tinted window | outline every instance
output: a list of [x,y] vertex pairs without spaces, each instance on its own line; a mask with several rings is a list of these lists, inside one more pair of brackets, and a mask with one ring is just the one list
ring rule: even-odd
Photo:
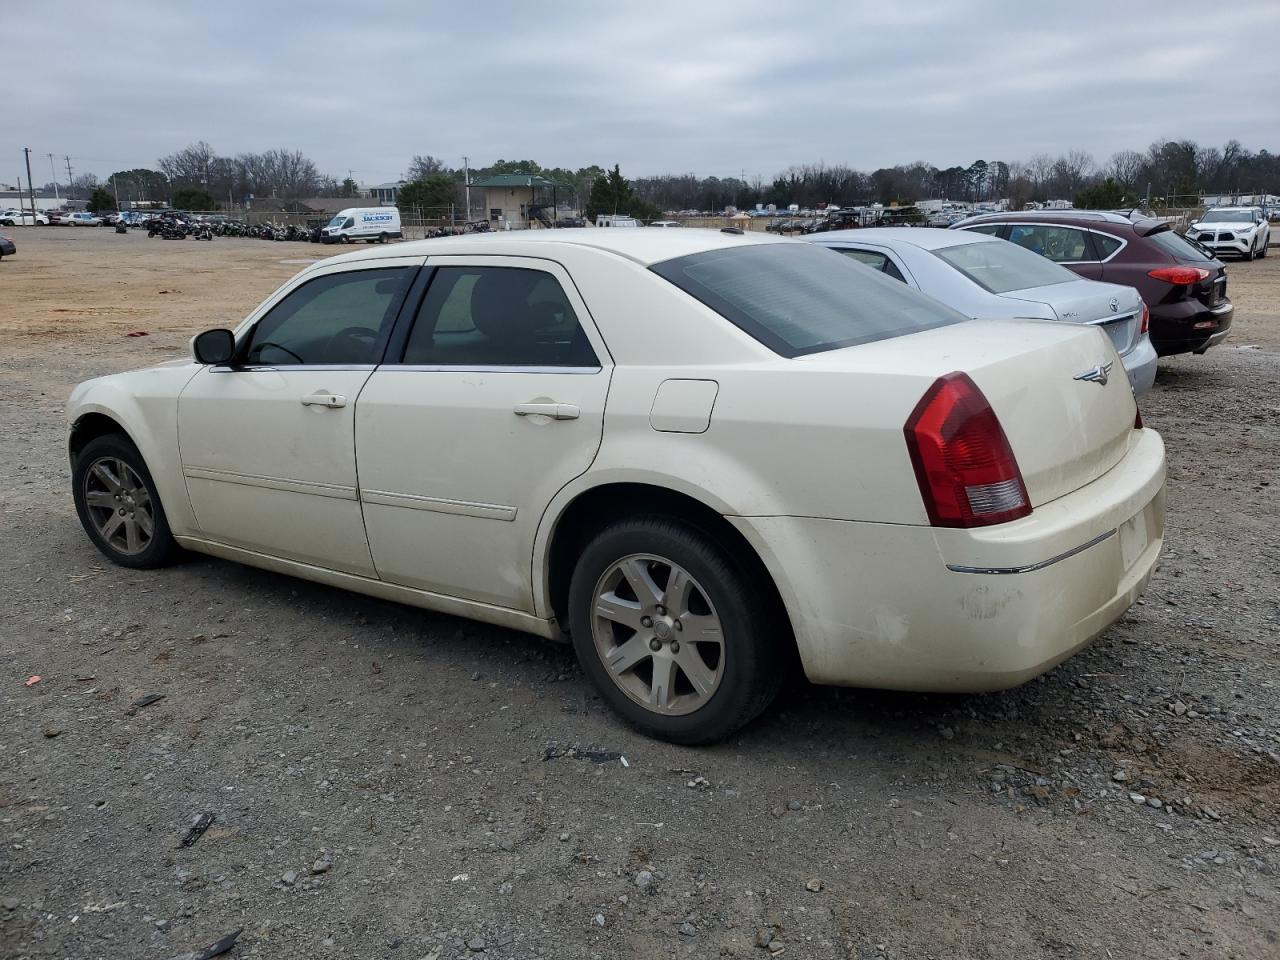
[[900,281],[905,282],[905,278],[895,264],[886,255],[868,250],[845,248],[832,248],[855,260],[884,273]]
[[1078,262],[1092,259],[1085,232],[1077,228],[1045,225],[1013,225],[1010,230],[1008,240],[1055,262]]
[[883,271],[888,259],[884,254],[862,249],[842,248],[836,248],[841,253],[876,270]]
[[429,365],[594,367],[600,364],[558,279],[543,271],[501,267],[443,267],[436,271],[413,326],[404,352],[403,363]]
[[1099,252],[1100,258],[1104,260],[1114,254],[1122,245],[1122,241],[1110,235],[1095,233],[1093,236],[1093,241]]
[[255,364],[287,365],[308,364],[368,364],[378,362],[378,352],[398,310],[408,282],[416,267],[399,267],[329,274],[309,281],[285,297],[252,330],[244,356],[244,362]]
[[1209,209],[1198,221],[1212,223],[1227,222],[1251,223],[1256,220],[1255,212],[1248,210]]
[[1026,249],[1004,241],[970,243],[934,250],[936,255],[988,291],[999,294],[1010,291],[1073,281],[1079,278],[1072,272]]
[[1194,245],[1170,229],[1166,228],[1147,235],[1148,240],[1168,253],[1181,260],[1192,261],[1207,261],[1213,258],[1208,252]]
[[997,235],[1002,226],[997,222],[996,224],[988,224],[969,227],[962,228],[971,232],[980,233],[993,236]]
[[775,352],[788,357],[887,339],[967,320],[962,315],[885,276],[867,270],[834,251],[810,244],[758,244],[708,251],[656,264],[650,269],[712,309]]

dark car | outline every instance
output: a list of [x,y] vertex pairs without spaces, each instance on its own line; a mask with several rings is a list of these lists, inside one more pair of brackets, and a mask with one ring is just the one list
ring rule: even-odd
[[1202,247],[1181,237],[1165,222],[1136,213],[1070,210],[991,214],[969,218],[954,225],[952,229],[977,230],[1020,244],[1090,279],[1132,286],[1138,290],[1150,312],[1150,338],[1159,356],[1190,352],[1202,353],[1226,339],[1233,317],[1233,307],[1228,297],[1225,265]]
[[12,238],[6,235],[0,235],[0,259],[7,255],[10,256],[16,255],[16,246]]

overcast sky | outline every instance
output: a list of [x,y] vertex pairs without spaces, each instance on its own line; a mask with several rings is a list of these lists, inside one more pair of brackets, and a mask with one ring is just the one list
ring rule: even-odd
[[76,173],[155,165],[158,157],[202,138],[224,155],[280,147],[301,149],[326,173],[370,183],[398,178],[416,152],[434,154],[450,165],[530,158],[546,166],[620,165],[632,177],[666,172],[769,177],[793,164],[820,161],[865,169],[920,160],[943,166],[1084,148],[1101,161],[1118,148],[1144,149],[1155,138],[1189,138],[1216,146],[1233,137],[1251,149],[1280,150],[1280,1],[1234,0],[1229,3],[1129,0],[1059,4],[997,0],[808,3],[795,0],[482,3],[213,1],[46,2],[6,3],[0,25],[5,104],[0,132],[0,182],[22,173],[22,147],[31,146],[36,183],[50,178],[48,154],[70,155]]

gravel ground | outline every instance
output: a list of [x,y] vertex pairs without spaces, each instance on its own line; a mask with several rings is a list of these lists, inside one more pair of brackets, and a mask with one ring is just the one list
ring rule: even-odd
[[[1165,435],[1170,459],[1168,547],[1147,596],[1089,650],[1020,690],[981,696],[912,695],[794,686],[777,706],[728,745],[691,750],[644,740],[617,723],[593,695],[568,650],[519,634],[368,599],[203,557],[160,572],[137,573],[107,565],[79,530],[69,496],[61,404],[75,381],[179,354],[193,331],[239,316],[318,252],[316,247],[238,239],[168,242],[101,230],[15,230],[20,253],[0,264],[0,752],[0,957],[170,959],[242,930],[230,957],[505,958],[798,957],[802,958],[1135,957],[1273,958],[1280,955],[1280,556],[1275,468],[1280,452],[1280,257],[1229,267],[1237,328],[1222,349],[1164,362],[1143,418]],[[198,813],[216,818],[190,847],[181,843]]]

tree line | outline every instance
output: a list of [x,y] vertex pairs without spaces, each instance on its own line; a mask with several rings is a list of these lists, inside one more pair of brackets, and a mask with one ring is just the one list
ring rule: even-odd
[[[618,170],[592,165],[579,168],[545,167],[531,160],[504,160],[470,169],[472,183],[503,173],[536,173],[561,185],[560,201],[593,217],[598,212],[653,216],[668,210],[721,210],[728,206],[748,209],[758,203],[815,207],[821,204],[908,203],[925,198],[977,201],[1007,198],[1016,208],[1032,200],[1081,199],[1083,205],[1115,205],[1145,201],[1190,204],[1202,193],[1280,193],[1280,156],[1263,149],[1254,152],[1233,139],[1221,147],[1205,147],[1191,140],[1156,141],[1144,151],[1122,150],[1100,162],[1084,150],[1037,154],[1025,160],[976,160],[967,166],[938,167],[922,161],[864,172],[844,164],[803,164],[790,167],[771,179],[670,174],[625,180]],[[90,173],[75,178],[66,195],[83,200],[101,185],[121,200],[163,201],[188,208],[210,208],[239,203],[248,195],[296,202],[312,196],[357,197],[356,181],[326,175],[300,151],[283,148],[224,157],[202,140],[158,159],[157,167],[115,171],[103,183]],[[429,154],[414,155],[405,171],[401,203],[425,209],[462,208],[465,172]],[[612,209],[622,203],[632,209]]]

